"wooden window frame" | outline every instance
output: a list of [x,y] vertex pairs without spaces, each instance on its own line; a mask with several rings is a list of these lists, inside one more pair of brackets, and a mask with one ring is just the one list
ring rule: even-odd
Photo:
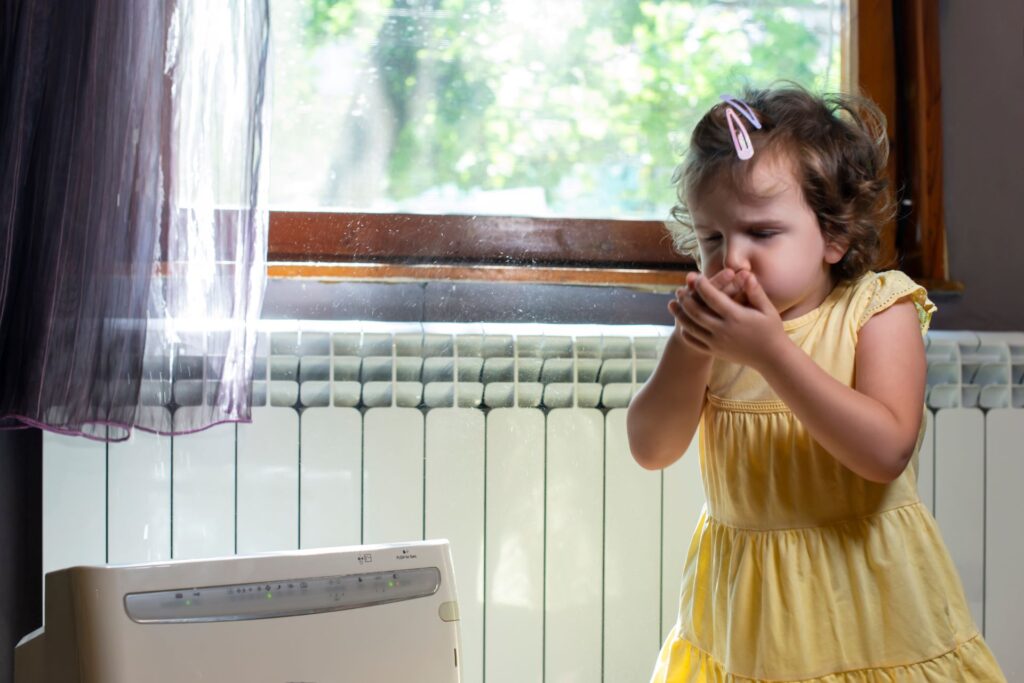
[[855,71],[853,78],[862,92],[876,101],[887,118],[890,143],[889,177],[898,202],[897,218],[883,231],[884,250],[893,263],[935,293],[956,294],[963,291],[964,285],[949,278],[943,199],[943,177],[939,13],[938,0],[853,0],[850,29],[856,33],[850,38],[858,57],[851,62]]
[[[683,282],[686,271],[696,269],[693,259],[675,253],[663,222],[525,217],[271,211],[267,270],[271,277],[399,281],[438,280],[470,280],[631,286],[651,290],[670,290]],[[850,25],[842,47],[847,67],[842,84],[857,83],[859,90],[877,101],[888,119],[891,150],[889,173],[901,206],[898,218],[883,230],[883,248],[890,261],[933,290],[957,292],[963,285],[948,280],[942,198],[941,110],[939,98],[938,0],[851,0]]]
[[494,216],[293,212],[271,212],[269,250],[270,276],[399,280],[432,280],[436,279],[627,285],[659,289],[679,286],[685,271],[695,269],[694,261],[675,252],[663,222],[584,219],[564,219]]

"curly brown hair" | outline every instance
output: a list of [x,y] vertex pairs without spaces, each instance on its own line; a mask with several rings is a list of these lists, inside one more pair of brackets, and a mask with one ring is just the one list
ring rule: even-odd
[[[805,199],[815,214],[825,239],[848,245],[845,256],[831,268],[835,282],[852,281],[878,265],[881,226],[895,213],[885,169],[889,152],[884,115],[874,103],[863,97],[847,94],[816,95],[797,85],[787,84],[781,87],[745,90],[741,98],[755,112],[762,126],[759,130],[747,125],[755,152],[754,160],[777,152],[790,157]],[[738,159],[724,114],[728,105],[723,102],[711,108],[694,128],[688,149],[673,176],[679,202],[670,210],[674,221],[667,224],[677,250],[701,261],[688,201],[723,173],[729,173],[736,188],[743,192],[755,164]]]

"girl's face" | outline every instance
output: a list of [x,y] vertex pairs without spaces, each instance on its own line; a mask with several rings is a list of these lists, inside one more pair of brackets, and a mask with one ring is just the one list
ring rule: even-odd
[[693,197],[689,205],[698,239],[703,273],[709,277],[726,268],[736,271],[749,270],[755,275],[783,320],[793,319],[816,308],[833,288],[830,266],[841,259],[847,248],[843,245],[827,242],[794,174],[791,162],[778,155],[765,154],[754,160],[748,188],[739,192],[728,176],[712,179],[700,197]]

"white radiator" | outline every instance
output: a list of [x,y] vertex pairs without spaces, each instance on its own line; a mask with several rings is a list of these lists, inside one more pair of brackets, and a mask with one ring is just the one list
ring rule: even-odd
[[[645,681],[661,641],[675,618],[683,553],[703,502],[694,443],[685,457],[664,472],[648,472],[633,464],[626,443],[625,405],[649,374],[670,327],[406,325],[282,321],[262,336],[255,421],[173,438],[137,433],[130,442],[107,445],[46,434],[44,440],[44,571],[85,563],[118,563],[441,537],[450,539],[460,600],[465,680],[470,683]],[[1024,678],[1024,655],[1015,636],[1024,629],[1024,547],[1019,530],[1024,521],[1024,334],[930,333],[928,430],[919,463],[921,498],[934,511],[963,579],[972,610],[1010,681]],[[210,392],[199,363],[182,357],[146,384],[156,411],[173,394],[176,411],[187,411]]]

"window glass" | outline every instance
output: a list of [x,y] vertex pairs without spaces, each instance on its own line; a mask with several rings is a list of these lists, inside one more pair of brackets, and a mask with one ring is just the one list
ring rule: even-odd
[[830,0],[272,0],[272,64],[271,198],[272,208],[363,212],[516,215],[543,217],[664,218],[674,198],[670,178],[693,124],[721,93],[786,79],[817,89],[838,89],[846,2]]

